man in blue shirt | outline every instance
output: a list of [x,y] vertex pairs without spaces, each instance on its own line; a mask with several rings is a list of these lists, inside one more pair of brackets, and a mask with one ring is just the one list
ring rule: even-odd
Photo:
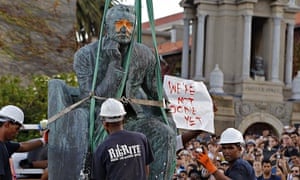
[[242,149],[242,145],[244,145],[244,140],[242,135],[241,132],[233,128],[228,128],[221,134],[221,138],[219,143],[222,147],[222,152],[225,159],[225,160],[229,162],[229,166],[225,172],[224,174],[217,170],[217,168],[212,162],[209,158],[206,149],[204,149],[204,153],[200,153],[196,154],[197,160],[212,174],[213,174],[216,180],[256,180],[256,178],[254,170],[252,166],[246,161],[241,158]]

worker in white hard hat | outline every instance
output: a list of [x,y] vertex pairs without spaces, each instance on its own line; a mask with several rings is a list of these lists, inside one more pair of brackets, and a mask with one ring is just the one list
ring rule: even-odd
[[10,156],[15,152],[26,152],[35,149],[44,145],[45,143],[44,139],[42,138],[37,139],[19,143],[10,141],[12,140],[16,137],[20,129],[23,125],[24,119],[24,114],[22,110],[18,107],[13,105],[9,105],[2,107],[0,110],[0,179],[8,180],[12,179],[12,177],[9,160]]
[[[41,180],[49,179],[48,178],[48,145],[44,145],[46,146],[43,146],[28,152],[27,155],[28,156],[24,159],[20,160],[19,165],[21,168],[25,169],[29,169],[33,168],[38,169],[44,169],[44,171],[42,175],[41,176]],[[43,137],[46,132],[47,134],[48,130],[47,126],[48,124],[48,120],[46,119],[44,119],[39,122],[39,128],[41,137]],[[30,178],[30,175],[27,177]]]
[[98,180],[103,179],[117,180],[126,178],[127,179],[133,179],[146,180],[149,173],[149,164],[154,160],[152,151],[149,143],[145,135],[141,133],[137,132],[128,131],[123,129],[123,123],[126,112],[122,103],[116,99],[110,98],[103,102],[99,115],[102,118],[103,126],[108,133],[108,136],[104,142],[99,145],[94,154],[93,163],[93,171],[92,179]]
[[228,179],[237,180],[256,180],[255,172],[253,168],[247,161],[242,159],[241,156],[244,144],[244,139],[242,133],[236,129],[232,128],[227,128],[221,135],[219,144],[221,145],[221,150],[225,159],[229,164],[229,166],[225,172],[226,173],[221,173],[213,163],[211,159],[208,156],[206,148],[203,153],[199,153],[195,154],[197,161],[203,165],[215,178],[217,180],[230,180]]

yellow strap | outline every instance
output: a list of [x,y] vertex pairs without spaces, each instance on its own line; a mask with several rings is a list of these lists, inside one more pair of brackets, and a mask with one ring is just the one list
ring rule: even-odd
[[161,107],[165,108],[165,103],[163,98],[163,101],[146,100],[142,99],[129,99],[129,103],[130,102],[137,104],[144,105],[154,106]]
[[[166,107],[165,103],[165,99],[163,99],[163,101],[148,100],[144,99],[139,99],[127,98],[123,96],[119,99],[118,100],[126,104],[127,103],[131,103],[143,105],[154,106],[161,107],[165,108]],[[95,99],[102,100],[108,99],[105,97],[101,97],[95,96],[94,95]]]
[[74,108],[78,106],[90,98],[92,96],[88,96],[83,99],[70,106],[63,109],[63,110],[49,118],[48,120],[48,124],[51,123],[55,121],[62,116],[67,113],[74,109]]
[[[48,120],[48,124],[49,124],[55,121],[59,118],[72,110],[78,106],[92,97],[99,100],[103,100],[107,99],[106,97],[102,97],[94,96],[90,95],[70,106],[63,109],[63,110],[49,118]],[[166,108],[165,98],[163,101],[159,101],[140,99],[133,99],[122,97],[121,98],[117,100],[119,100],[124,103],[131,103],[143,105],[161,107]]]

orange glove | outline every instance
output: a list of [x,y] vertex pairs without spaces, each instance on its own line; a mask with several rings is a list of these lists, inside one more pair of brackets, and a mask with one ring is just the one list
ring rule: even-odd
[[217,171],[217,168],[213,163],[208,156],[208,154],[204,152],[205,153],[198,153],[194,154],[198,162],[202,164],[207,171],[212,174]]
[[45,143],[47,144],[48,142],[49,129],[48,129],[43,133],[43,137],[42,137]]

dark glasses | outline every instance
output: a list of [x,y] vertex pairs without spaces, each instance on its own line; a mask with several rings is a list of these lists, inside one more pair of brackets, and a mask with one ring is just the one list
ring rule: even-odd
[[5,119],[12,124],[21,126],[23,125],[19,123],[19,122],[7,117],[0,117],[1,119]]

